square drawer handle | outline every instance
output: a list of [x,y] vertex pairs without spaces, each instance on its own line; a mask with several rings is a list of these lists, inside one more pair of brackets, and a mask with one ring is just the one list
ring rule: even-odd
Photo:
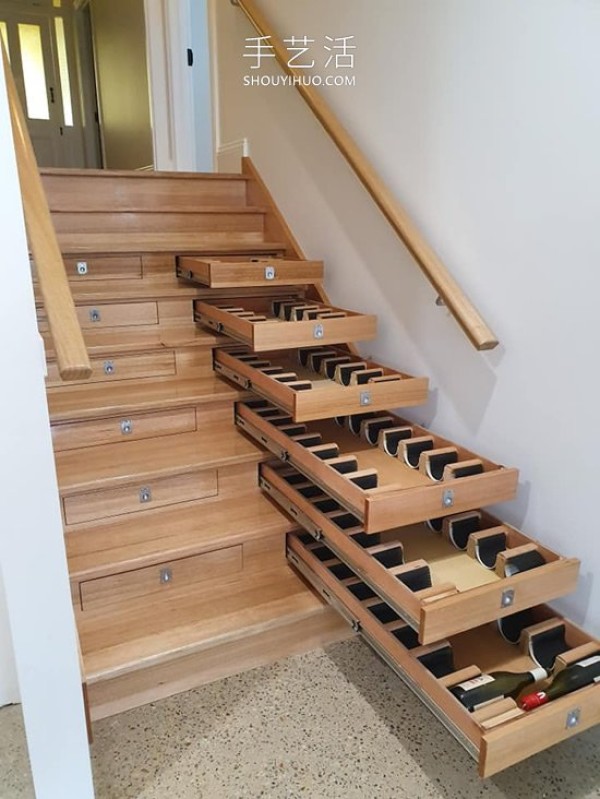
[[567,713],[566,720],[565,729],[573,729],[578,726],[581,718],[581,712],[580,708],[576,708]]
[[448,489],[443,492],[442,501],[442,508],[448,508],[454,506],[454,490]]
[[324,338],[324,327],[322,324],[318,324],[314,326],[313,333],[313,337],[316,339],[320,339]]
[[173,578],[172,569],[168,568],[164,568],[160,570],[160,584],[164,585],[172,583]]
[[365,407],[371,405],[372,401],[372,395],[370,391],[364,391],[360,393],[360,406]]
[[265,267],[265,279],[268,280],[274,280],[276,276],[276,270],[274,266],[269,266]]
[[106,375],[111,375],[115,373],[116,368],[113,360],[108,360],[104,362],[103,366],[103,370]]
[[125,435],[131,434],[133,431],[133,421],[129,419],[125,419],[120,422],[120,429],[122,434]]
[[139,500],[142,504],[146,503],[151,502],[152,498],[152,491],[150,487],[142,487],[139,492]]
[[76,270],[78,275],[83,276],[88,274],[88,265],[86,261],[78,261],[76,265]]
[[89,318],[92,323],[100,322],[101,320],[101,313],[99,309],[94,308],[89,311]]
[[509,607],[513,605],[515,600],[515,589],[507,589],[502,592],[501,599],[501,608],[505,608]]

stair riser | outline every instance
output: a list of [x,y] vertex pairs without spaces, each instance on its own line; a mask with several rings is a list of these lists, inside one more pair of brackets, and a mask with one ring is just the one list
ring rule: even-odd
[[143,378],[167,378],[177,376],[182,378],[195,377],[208,377],[212,376],[212,351],[208,348],[200,347],[167,349],[135,354],[120,354],[113,356],[109,354],[100,358],[91,358],[92,375],[88,380],[71,382],[67,384],[61,381],[56,362],[48,363],[47,387],[69,390],[72,385],[95,383],[118,382]]
[[[182,297],[181,299],[147,300],[135,302],[104,302],[84,304],[77,304],[76,309],[77,317],[85,335],[85,331],[106,330],[118,329],[125,337],[129,329],[136,328],[151,329],[160,324],[165,326],[191,322],[193,317],[193,310],[190,297]],[[45,311],[41,308],[37,310],[38,327],[41,333],[47,333],[49,329]]]

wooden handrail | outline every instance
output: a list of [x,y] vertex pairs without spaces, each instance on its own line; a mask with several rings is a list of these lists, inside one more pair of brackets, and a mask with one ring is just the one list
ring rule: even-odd
[[26,228],[53,342],[60,376],[64,381],[85,379],[91,376],[92,370],[68,281],[60,249],[54,228],[23,111],[4,44],[0,39],[17,165],[21,190]]
[[[311,86],[306,86],[299,80],[295,84],[298,91],[339,149],[375,202],[412,255],[464,332],[478,350],[493,349],[498,343],[497,338],[413,222],[397,201],[374,168],[366,158],[354,140],[337,118],[320,93]],[[233,4],[239,6],[248,18],[260,36],[270,37],[270,43],[277,60],[284,71],[293,78],[305,76],[303,72],[288,65],[289,55],[282,42],[278,39],[268,21],[253,0],[232,0]]]

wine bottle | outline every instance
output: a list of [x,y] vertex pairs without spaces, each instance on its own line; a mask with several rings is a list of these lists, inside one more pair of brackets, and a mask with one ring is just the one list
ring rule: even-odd
[[541,681],[548,676],[543,668],[539,667],[528,671],[522,672],[498,671],[484,674],[451,687],[450,692],[471,712],[499,698],[517,697],[527,685]]
[[534,692],[523,697],[519,706],[525,711],[529,711],[538,707],[565,694],[572,692],[595,682],[600,682],[600,653],[593,656],[583,659],[567,667],[558,673],[551,683],[544,691]]

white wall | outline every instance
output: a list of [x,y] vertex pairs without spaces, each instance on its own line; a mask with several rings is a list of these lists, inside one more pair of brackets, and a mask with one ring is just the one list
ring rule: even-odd
[[[251,153],[308,256],[326,258],[328,291],[336,303],[380,314],[379,339],[362,349],[393,365],[431,377],[432,391],[430,403],[410,416],[496,460],[522,469],[518,500],[499,509],[503,517],[550,546],[583,560],[578,592],[559,606],[574,618],[600,633],[600,552],[595,507],[597,449],[600,443],[595,402],[598,388],[596,306],[600,292],[600,159],[597,152],[600,139],[600,4],[595,0],[378,0],[376,5],[365,0],[261,0],[260,4],[283,36],[356,36],[356,88],[327,88],[329,101],[500,337],[503,346],[486,355],[474,351],[447,312],[434,306],[435,294],[293,89],[242,87],[249,60],[242,57],[245,36],[256,35],[238,8],[219,0],[215,5],[219,75],[220,142],[249,138]],[[262,73],[278,74],[271,61]]]
[[79,664],[44,383],[44,364],[37,327],[30,271],[3,74],[0,69],[0,141],[0,172],[3,181],[0,196],[0,237],[5,258],[0,296],[0,339],[3,343],[2,370],[2,390],[0,395],[0,559],[33,778],[37,799],[90,799],[94,796],[86,732]]
[[0,561],[0,707],[9,704],[18,702],[19,696],[13,648],[3,583],[2,570]]

